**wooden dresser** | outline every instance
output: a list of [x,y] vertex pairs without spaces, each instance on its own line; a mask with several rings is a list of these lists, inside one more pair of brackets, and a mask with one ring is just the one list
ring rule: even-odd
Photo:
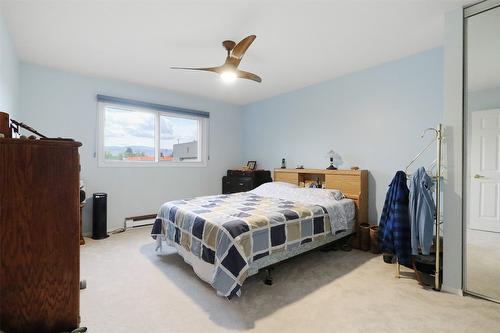
[[78,148],[82,144],[71,141],[53,141],[9,139],[0,139],[0,331],[11,332],[54,332],[71,331],[79,326],[79,160]]

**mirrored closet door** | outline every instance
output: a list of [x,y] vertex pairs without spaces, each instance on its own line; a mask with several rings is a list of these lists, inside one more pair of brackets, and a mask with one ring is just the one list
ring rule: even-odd
[[500,1],[485,1],[465,10],[464,33],[464,88],[465,174],[465,193],[466,207],[464,228],[465,232],[465,242],[464,279],[466,292],[500,302]]

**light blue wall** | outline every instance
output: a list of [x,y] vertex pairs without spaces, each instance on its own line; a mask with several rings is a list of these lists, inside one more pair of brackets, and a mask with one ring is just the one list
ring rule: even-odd
[[[241,157],[240,136],[241,117],[239,107],[203,98],[117,81],[85,76],[28,64],[21,64],[20,74],[21,90],[20,116],[22,120],[42,133],[52,137],[71,137],[83,144],[80,150],[80,158],[82,167],[81,178],[87,183],[87,193],[102,192],[108,193],[108,229],[113,229],[123,226],[123,217],[156,213],[162,203],[179,198],[221,193],[221,178],[228,168],[238,166]],[[97,113],[96,94],[101,94],[132,99],[161,104],[195,109],[210,112],[209,152],[210,158],[207,167],[117,168],[99,168],[95,156],[97,132]],[[91,207],[87,206],[84,216],[84,232],[90,232]]]
[[[280,166],[281,158],[286,158],[288,167],[294,167],[298,164],[313,168],[323,168],[328,165],[327,152],[332,149],[340,153],[346,163],[340,167],[346,168],[354,165],[370,171],[369,186],[369,214],[371,223],[377,223],[380,215],[388,185],[396,171],[404,168],[411,159],[427,142],[419,137],[425,128],[434,127],[441,121],[443,110],[443,52],[440,47],[416,55],[278,96],[243,107],[242,160],[256,160],[261,168],[272,169]],[[435,157],[434,152],[424,158],[430,163]]]
[[9,113],[12,119],[17,117],[18,101],[18,67],[19,65],[16,53],[5,25],[3,17],[0,14],[0,111]]

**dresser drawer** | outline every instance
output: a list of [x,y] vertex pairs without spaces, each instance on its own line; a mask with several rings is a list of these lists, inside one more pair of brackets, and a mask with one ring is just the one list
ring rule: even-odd
[[232,193],[248,191],[253,189],[253,179],[249,177],[236,177],[230,179],[231,186]]

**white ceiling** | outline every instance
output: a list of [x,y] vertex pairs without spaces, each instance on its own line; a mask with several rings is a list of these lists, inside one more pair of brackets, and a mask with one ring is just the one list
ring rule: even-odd
[[[0,0],[7,25],[21,60],[89,75],[123,80],[211,98],[242,105],[413,54],[443,44],[444,13],[461,6],[470,0],[338,0],[322,1],[288,0],[284,1],[256,0],[207,1],[103,0]],[[241,79],[231,85],[225,84],[213,73],[169,70],[170,66],[211,66],[221,64],[225,58],[225,52],[220,43],[225,39],[239,40],[251,33],[258,37],[243,59],[240,68],[260,75],[264,79],[261,84]]]

